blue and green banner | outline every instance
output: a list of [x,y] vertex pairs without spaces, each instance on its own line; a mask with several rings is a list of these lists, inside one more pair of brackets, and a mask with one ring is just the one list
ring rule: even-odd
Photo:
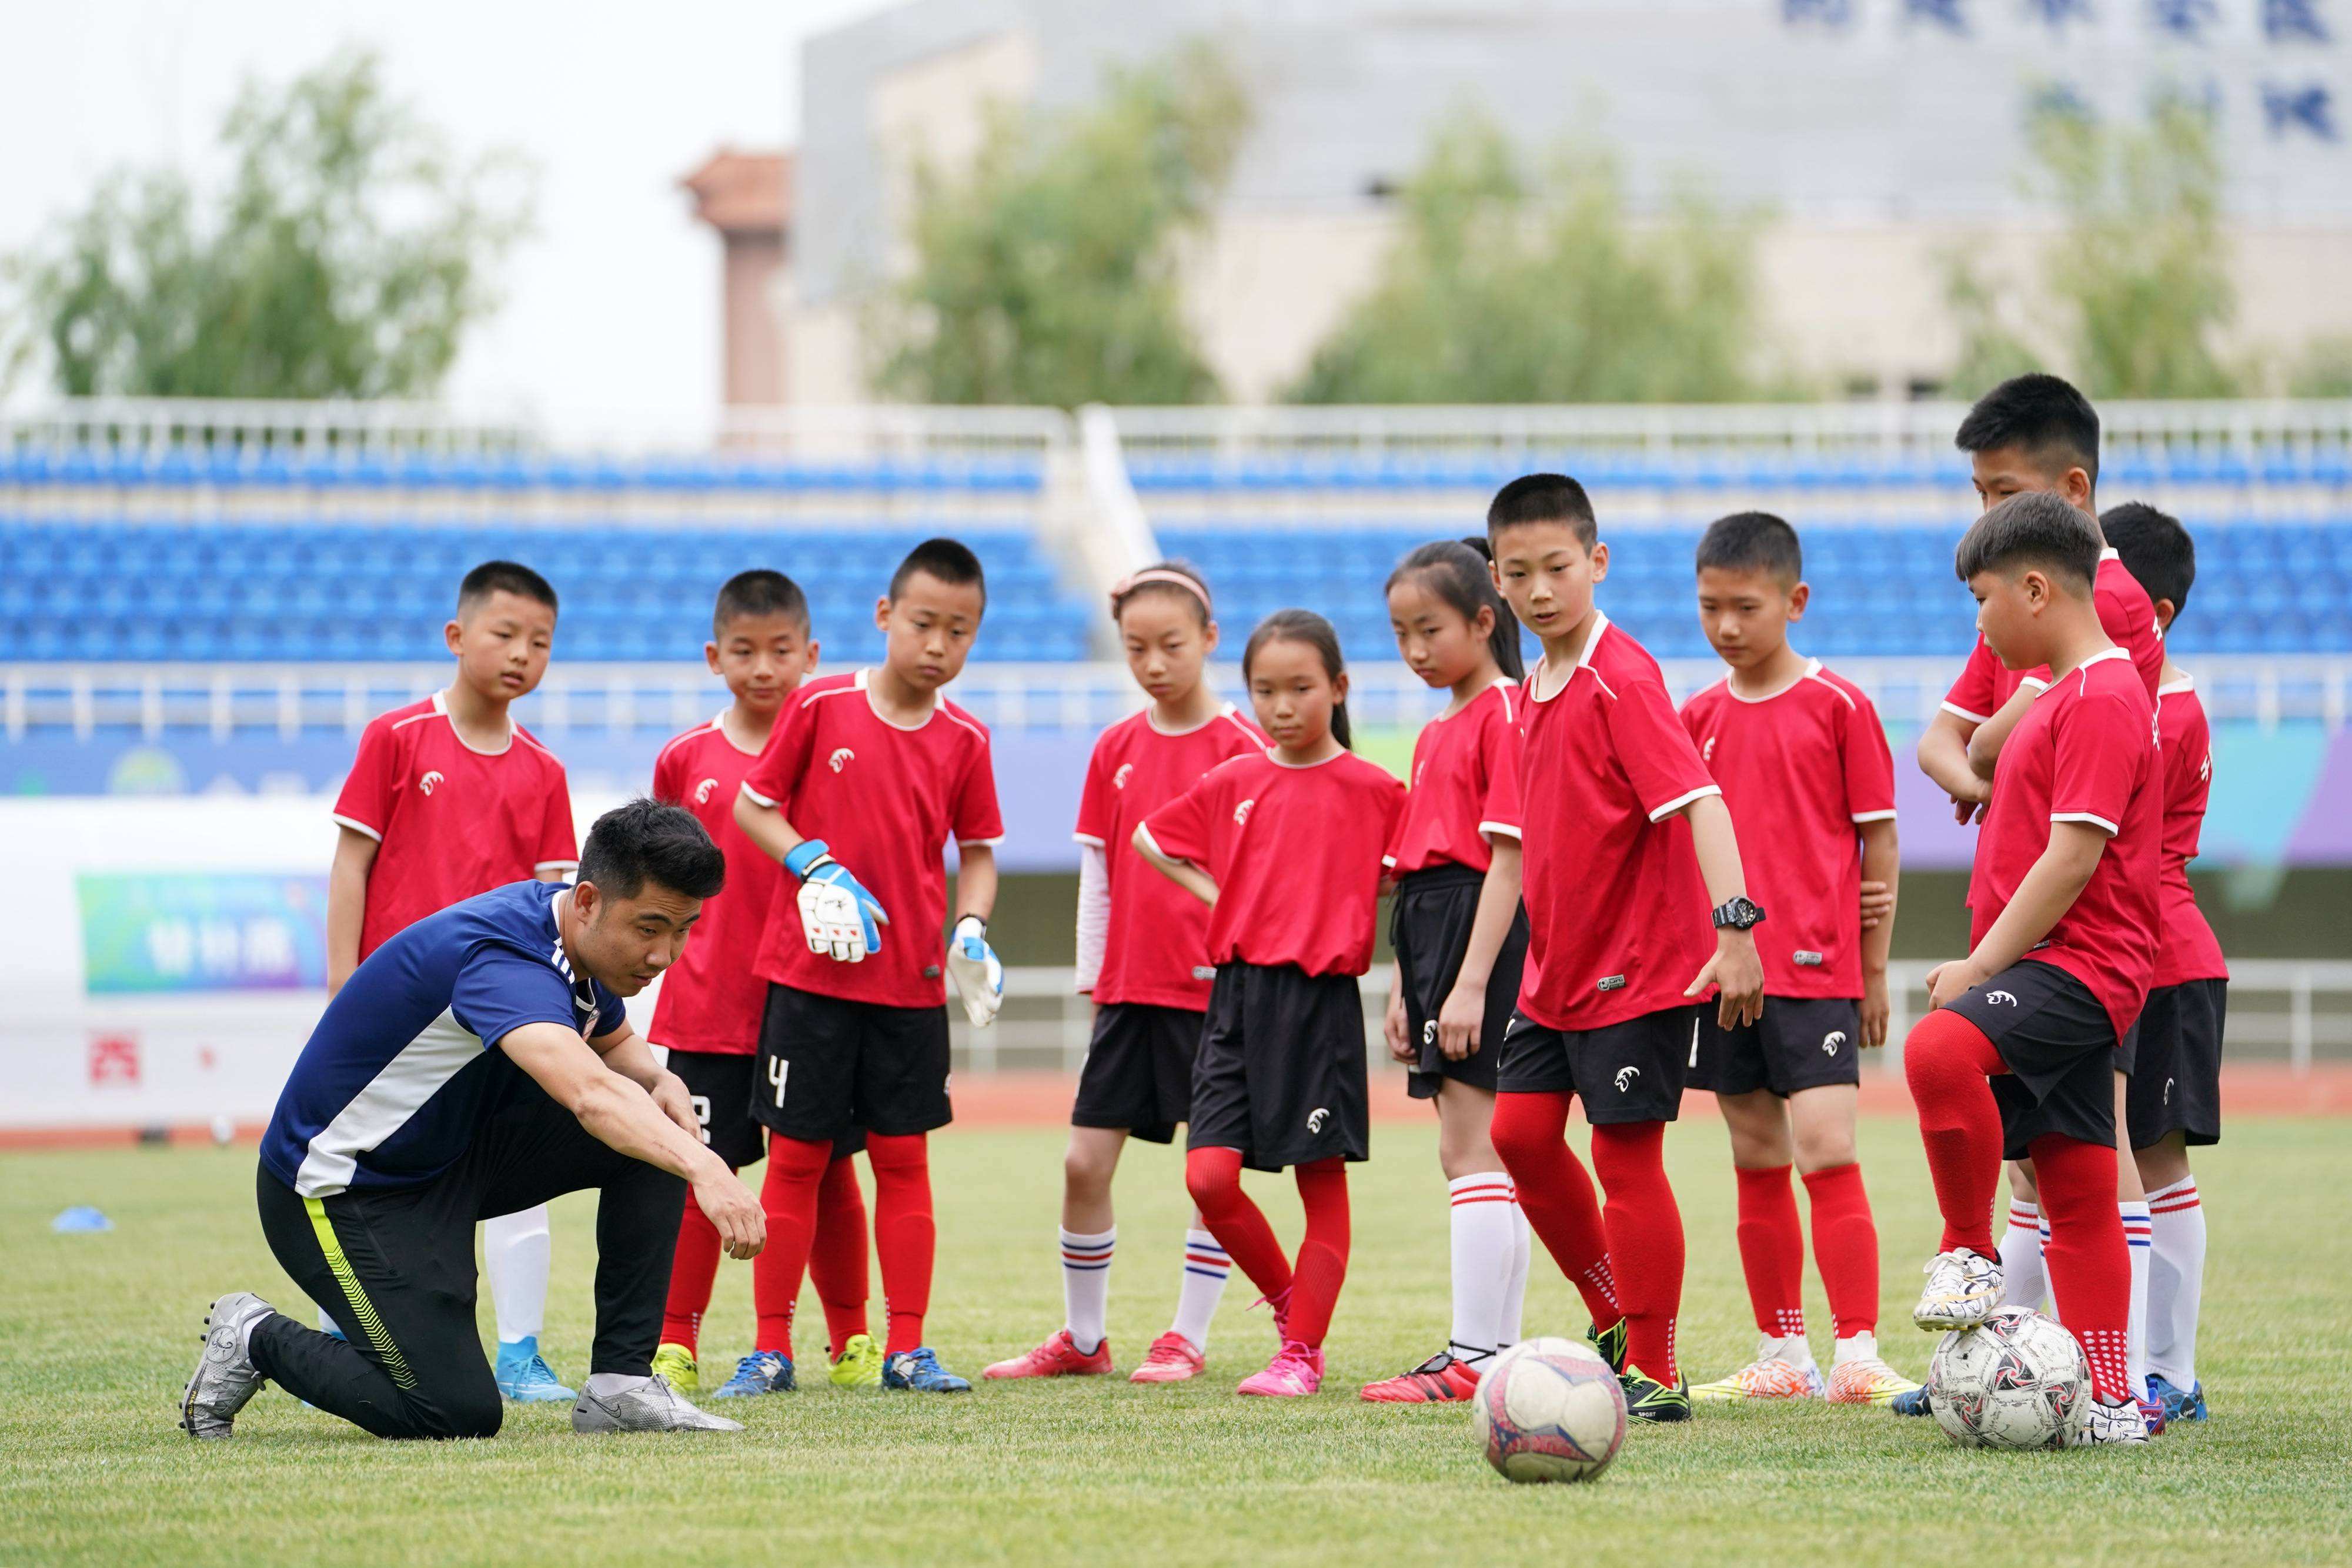
[[245,990],[323,988],[325,983],[326,880],[323,876],[239,872],[138,872],[82,873],[76,877],[87,994],[124,996]]

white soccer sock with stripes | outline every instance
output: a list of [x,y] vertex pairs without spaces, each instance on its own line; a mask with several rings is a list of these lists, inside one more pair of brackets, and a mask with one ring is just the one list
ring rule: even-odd
[[1230,1259],[1210,1231],[1197,1224],[1197,1215],[1194,1226],[1187,1230],[1179,1301],[1171,1329],[1183,1335],[1199,1354],[1205,1354],[1210,1326],[1221,1300],[1231,1269]]
[[1508,1175],[1499,1171],[1463,1176],[1449,1181],[1453,1318],[1450,1347],[1454,1355],[1474,1365],[1491,1357],[1499,1346],[1503,1304],[1517,1242],[1512,1184]]
[[2046,1239],[2037,1204],[2010,1199],[2009,1222],[1997,1246],[2004,1280],[2002,1304],[2043,1310],[2048,1292],[2042,1249]]
[[551,1264],[551,1240],[546,1205],[486,1219],[483,1228],[485,1270],[493,1301],[499,1339],[502,1344],[537,1336],[542,1332]]
[[2147,1370],[2167,1379],[2184,1393],[2194,1389],[2197,1380],[2195,1352],[2207,1243],[2206,1222],[2193,1176],[2147,1194],[2152,1232],[2148,1284]]
[[1080,1234],[1064,1228],[1059,1231],[1066,1306],[1066,1325],[1076,1346],[1082,1354],[1093,1354],[1106,1335],[1108,1275],[1117,1234],[1115,1226],[1098,1234]]
[[1524,1212],[1516,1200],[1516,1186],[1510,1210],[1514,1233],[1510,1269],[1507,1277],[1497,1332],[1498,1349],[1507,1349],[1521,1340],[1524,1300],[1531,1258],[1532,1232]]
[[2130,1299],[2126,1349],[2126,1370],[2134,1397],[2146,1398],[2147,1354],[2151,1270],[2151,1206],[2147,1200],[2117,1200],[2130,1265]]

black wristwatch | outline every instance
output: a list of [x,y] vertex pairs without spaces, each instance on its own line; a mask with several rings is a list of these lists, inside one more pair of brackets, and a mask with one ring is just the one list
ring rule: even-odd
[[1718,929],[1748,930],[1765,919],[1765,910],[1744,896],[1736,896],[1712,911],[1713,925]]

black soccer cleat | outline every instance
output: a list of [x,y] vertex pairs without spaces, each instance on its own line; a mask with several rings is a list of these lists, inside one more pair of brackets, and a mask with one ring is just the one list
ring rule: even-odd
[[1609,1365],[1612,1373],[1622,1376],[1627,1369],[1628,1319],[1622,1318],[1607,1331],[1600,1330],[1597,1325],[1588,1324],[1587,1337],[1596,1352]]
[[1628,1366],[1619,1376],[1625,1397],[1628,1416],[1633,1419],[1659,1424],[1689,1421],[1693,1414],[1686,1379],[1679,1375],[1676,1386],[1669,1387],[1646,1375],[1637,1368]]

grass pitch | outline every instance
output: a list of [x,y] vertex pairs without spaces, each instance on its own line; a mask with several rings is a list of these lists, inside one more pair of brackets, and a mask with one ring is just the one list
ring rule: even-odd
[[[1593,1487],[1509,1487],[1483,1465],[1460,1407],[1370,1407],[1353,1391],[1438,1349],[1446,1331],[1445,1208],[1430,1127],[1380,1125],[1374,1163],[1354,1168],[1354,1265],[1334,1328],[1326,1395],[1311,1401],[1239,1401],[1230,1389],[1271,1351],[1271,1326],[1237,1278],[1218,1317],[1207,1376],[1189,1385],[1138,1389],[1122,1379],[984,1386],[965,1399],[845,1395],[826,1387],[724,1406],[750,1427],[740,1437],[575,1438],[563,1407],[515,1410],[497,1440],[444,1445],[383,1444],[269,1389],[243,1415],[232,1442],[197,1446],[173,1426],[206,1301],[250,1287],[295,1313],[309,1309],[271,1262],[252,1212],[250,1148],[35,1154],[0,1157],[0,1560],[11,1563],[467,1563],[1432,1562],[1459,1560],[1850,1563],[1990,1553],[2004,1561],[2345,1563],[2352,1547],[2352,1412],[2334,1382],[2352,1353],[2352,1252],[2340,1206],[2352,1183],[2352,1122],[2240,1120],[2197,1164],[2214,1235],[2200,1367],[2216,1415],[2140,1452],[2007,1455],[1959,1451],[1929,1423],[1818,1405],[1706,1409],[1686,1427],[1634,1429],[1616,1466]],[[1058,1131],[950,1130],[933,1143],[941,1240],[931,1336],[950,1366],[971,1375],[1057,1325]],[[1668,1141],[1691,1243],[1682,1339],[1693,1379],[1719,1375],[1750,1350],[1721,1128],[1694,1117]],[[1139,1145],[1122,1170],[1111,1340],[1124,1370],[1168,1321],[1186,1210],[1174,1155]],[[1864,1124],[1864,1157],[1885,1245],[1885,1350],[1897,1367],[1919,1375],[1930,1341],[1906,1323],[1916,1265],[1936,1235],[1915,1132],[1885,1118]],[[591,1207],[582,1197],[560,1202],[548,1352],[560,1374],[583,1374],[590,1324]],[[725,1264],[704,1339],[706,1377],[750,1348],[749,1266]],[[1580,1333],[1573,1295],[1538,1249],[1528,1332]],[[104,1207],[118,1228],[104,1236],[53,1236],[48,1219],[75,1202]],[[1249,1178],[1287,1241],[1299,1228],[1286,1180]],[[1816,1349],[1826,1351],[1827,1312],[1808,1279]]]

